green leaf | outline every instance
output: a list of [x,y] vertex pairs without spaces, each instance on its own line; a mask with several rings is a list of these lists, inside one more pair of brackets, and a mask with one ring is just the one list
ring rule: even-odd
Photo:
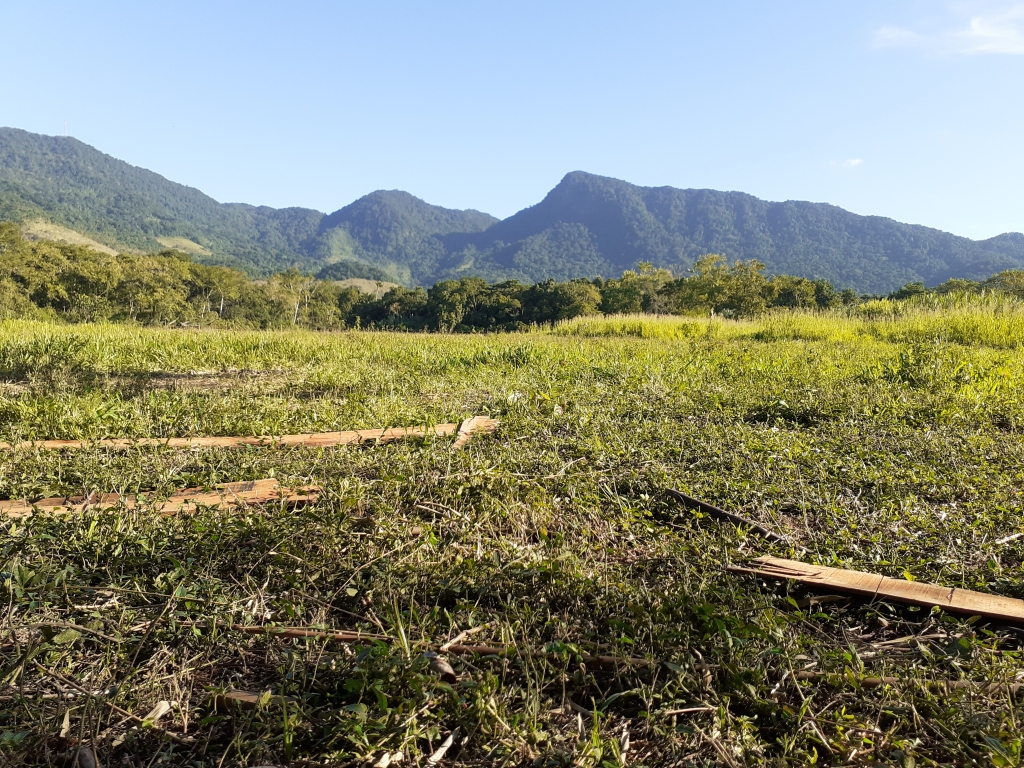
[[73,629],[68,629],[52,637],[52,642],[57,645],[69,645],[79,638],[83,633]]

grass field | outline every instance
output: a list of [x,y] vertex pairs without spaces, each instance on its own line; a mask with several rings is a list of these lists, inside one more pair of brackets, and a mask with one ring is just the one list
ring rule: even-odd
[[[213,332],[0,323],[0,440],[291,433],[449,422],[484,413],[502,420],[500,429],[453,453],[449,438],[337,449],[7,451],[0,453],[0,498],[37,498],[96,490],[166,495],[181,488],[268,477],[324,489],[320,502],[299,511],[265,507],[162,518],[144,508],[0,521],[4,600],[0,655],[0,761],[13,765],[70,765],[75,745],[88,745],[104,766],[383,765],[400,750],[404,765],[421,765],[458,728],[442,766],[783,765],[1019,765],[1024,741],[1014,686],[1024,681],[1019,630],[908,606],[858,600],[809,601],[820,594],[725,571],[763,553],[1022,598],[1024,475],[1024,327],[1019,307],[988,304],[898,312],[884,305],[842,315],[789,314],[749,322],[624,318],[577,320],[548,332],[484,336]],[[788,535],[792,546],[769,545],[750,532],[685,511],[665,496],[670,487],[704,499]],[[350,644],[244,633],[231,625],[313,627],[370,632],[387,638]],[[504,656],[448,655],[457,678],[440,675],[423,654],[461,635],[463,643],[508,647]],[[254,708],[214,707],[214,696],[230,689],[266,693]],[[161,700],[175,703],[157,723],[138,724]],[[896,677],[892,684],[866,688],[865,677]],[[825,674],[816,681],[795,682],[801,670]]]
[[212,252],[203,246],[188,239],[183,237],[159,237],[155,238],[158,243],[166,248],[175,249],[190,254],[204,256],[211,256]]

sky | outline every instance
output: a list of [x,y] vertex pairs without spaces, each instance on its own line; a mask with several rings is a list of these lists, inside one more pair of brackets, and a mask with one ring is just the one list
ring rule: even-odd
[[200,189],[220,201],[314,208],[328,213],[375,189],[403,189],[439,206],[481,209],[502,218],[537,202],[569,171],[582,170],[645,185],[744,191],[768,200],[810,200],[980,238],[1024,229],[1024,1],[862,0],[856,3],[652,0],[626,2],[413,0],[247,2],[6,0],[0,4],[1,124],[50,135],[67,133],[118,158]]

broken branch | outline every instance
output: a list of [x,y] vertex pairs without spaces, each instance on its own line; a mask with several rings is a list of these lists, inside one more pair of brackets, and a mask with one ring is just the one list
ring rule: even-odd
[[670,497],[679,502],[686,508],[695,509],[717,520],[748,527],[756,533],[770,542],[789,543],[785,537],[751,520],[729,512],[687,495],[675,489],[667,489],[666,492]]

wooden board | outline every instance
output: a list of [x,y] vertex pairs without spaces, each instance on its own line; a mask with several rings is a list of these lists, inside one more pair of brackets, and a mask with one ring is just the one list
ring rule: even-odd
[[803,583],[851,593],[874,599],[889,600],[932,607],[936,606],[953,613],[980,616],[1013,623],[1024,623],[1024,600],[995,595],[957,588],[892,578],[865,572],[833,568],[766,556],[753,561],[754,568],[735,568],[730,570],[781,580],[794,580]]
[[27,441],[15,444],[0,443],[0,449],[15,450],[35,449],[52,450],[76,449],[97,447],[123,450],[136,447],[157,446],[185,449],[190,448],[231,448],[245,446],[260,446],[283,447],[287,446],[330,447],[371,443],[383,443],[415,437],[458,435],[452,450],[461,449],[473,434],[485,431],[493,431],[498,425],[497,421],[484,416],[477,416],[457,424],[442,424],[431,427],[409,427],[273,436],[246,436],[106,439],[100,440],[59,440]]
[[[228,483],[212,489],[194,488],[182,490],[163,501],[151,503],[147,506],[164,516],[193,513],[200,507],[217,507],[230,508],[269,503],[282,503],[292,506],[314,502],[318,497],[318,489],[311,487],[296,489],[285,489],[274,479]],[[64,514],[80,513],[89,510],[102,510],[122,506],[129,509],[147,505],[147,495],[94,494],[87,496],[47,498],[32,502],[21,500],[0,501],[0,517],[23,518],[37,513]]]
[[499,424],[498,421],[485,416],[475,416],[462,422],[459,426],[457,432],[457,438],[452,446],[452,450],[461,450],[468,442],[475,433],[482,432],[493,432]]

